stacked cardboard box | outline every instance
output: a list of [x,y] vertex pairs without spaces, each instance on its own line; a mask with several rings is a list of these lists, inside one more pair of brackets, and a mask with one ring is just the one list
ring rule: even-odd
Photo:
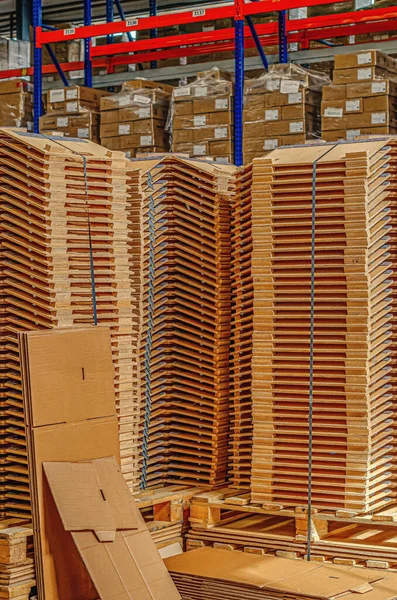
[[47,114],[40,118],[40,130],[43,134],[47,131],[55,131],[62,132],[64,136],[76,138],[88,139],[99,143],[99,102],[102,97],[110,95],[109,92],[80,86],[71,86],[64,88],[49,90],[47,93]]
[[[84,40],[69,40],[65,39],[65,41],[52,43],[51,47],[59,63],[80,62],[84,60]],[[53,62],[48,52],[47,48],[44,45],[42,55],[43,65],[53,65]],[[70,30],[77,26],[73,23],[63,23],[55,24],[56,29]],[[76,79],[84,76],[84,72],[80,70],[68,72],[68,79]],[[48,82],[59,81],[61,77],[56,73],[43,76],[43,80]]]
[[289,145],[303,142],[307,139],[315,139],[320,137],[321,130],[320,117],[321,88],[330,81],[328,77],[322,74],[307,70],[297,65],[291,64],[273,66],[270,71],[255,79],[246,81],[244,99],[244,133],[243,140],[244,164],[251,162],[253,158],[257,157],[282,145]]
[[121,92],[101,99],[100,108],[100,136],[102,145],[113,150],[122,150],[129,156],[133,158],[139,153],[167,152],[169,148],[168,134],[165,129],[172,89],[171,86],[141,79],[137,79],[132,81],[124,83]]
[[357,135],[376,134],[387,134],[397,132],[397,60],[378,50],[367,50],[362,52],[346,55],[335,56],[335,67],[332,85],[323,87],[323,99],[321,108],[322,118],[322,137],[328,141],[337,141],[341,139],[354,139]]
[[0,70],[9,70],[26,68],[30,66],[30,45],[28,41],[8,39],[1,37],[0,40]]
[[209,71],[198,73],[197,79],[190,84],[175,88],[173,92],[171,113],[172,119],[172,151],[186,153],[191,156],[198,157],[208,156],[213,158],[218,162],[233,163],[233,85],[230,74],[222,72],[215,68]]
[[0,82],[0,126],[26,127],[30,131],[33,127],[33,109],[31,88],[31,84],[22,79],[13,79]]

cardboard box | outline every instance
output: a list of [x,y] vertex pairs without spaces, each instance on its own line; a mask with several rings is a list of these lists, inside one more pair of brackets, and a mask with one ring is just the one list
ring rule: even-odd
[[359,98],[357,99],[349,99],[339,100],[323,101],[321,104],[321,115],[327,117],[332,117],[339,118],[349,113],[362,113],[364,104],[363,99]]
[[113,110],[115,109],[131,107],[136,108],[146,108],[151,105],[162,106],[169,106],[170,94],[162,90],[155,88],[146,88],[138,89],[134,91],[129,89],[125,91],[124,87],[120,93],[100,98],[100,111]]
[[214,112],[220,112],[229,111],[233,109],[233,97],[229,94],[221,94],[215,98],[205,98],[193,99],[193,114],[200,114]]
[[346,115],[340,118],[327,117],[323,117],[322,122],[322,127],[323,131],[349,129],[356,129],[376,127],[390,124],[395,120],[388,110],[370,113],[352,114]]
[[214,126],[204,127],[192,130],[193,134],[193,142],[211,141],[226,140],[232,139],[232,127],[228,125],[221,125],[219,126]]
[[110,112],[117,112],[118,116],[118,119],[120,122],[137,121],[145,119],[160,119],[164,121],[167,119],[168,111],[168,106],[157,106],[152,104],[144,107],[130,107],[122,108],[117,111],[104,111],[103,114],[105,116]]
[[304,104],[296,104],[282,107],[281,112],[281,120],[299,120],[304,119],[307,109]]
[[344,70],[352,68],[357,68],[373,66],[381,67],[381,68],[395,73],[397,72],[396,61],[389,55],[379,50],[367,50],[354,53],[350,53],[335,55],[334,62],[334,70]]
[[389,72],[379,67],[370,66],[368,67],[362,67],[346,69],[338,71],[334,71],[333,78],[333,83],[338,85],[341,84],[358,83],[375,80],[375,78],[381,78],[385,79],[391,76]]
[[103,140],[101,136],[101,145],[111,150],[120,150],[121,148],[120,142],[121,138],[120,136],[116,136],[118,137],[113,137],[103,138]]
[[368,112],[389,111],[391,115],[393,112],[396,113],[397,107],[397,99],[390,96],[385,95],[383,96],[379,96],[367,97],[363,99],[364,112]]
[[383,95],[390,95],[397,96],[397,83],[388,79],[381,79],[370,82],[346,84],[346,97],[349,98],[367,97]]
[[136,134],[121,136],[119,136],[120,142],[120,150],[137,147],[135,148],[143,148],[152,146],[167,147],[168,143],[168,135],[162,130],[156,130],[149,134],[142,134],[144,135]]
[[266,123],[264,127],[264,138],[276,137],[286,135],[292,134],[303,133],[306,131],[306,127],[305,120],[298,120],[296,121],[281,121],[270,123]]
[[327,141],[352,140],[359,136],[372,135],[382,135],[389,134],[395,132],[388,126],[381,126],[377,127],[373,127],[342,130],[324,131],[322,134],[322,138]]
[[47,104],[50,105],[76,100],[77,101],[95,105],[99,109],[100,98],[104,96],[110,96],[112,93],[102,90],[100,90],[83,86],[71,86],[63,88],[59,88],[47,91]]
[[188,100],[190,101],[174,103],[173,107],[173,111],[175,116],[179,116],[192,115],[193,113],[193,100]]
[[337,85],[331,84],[333,85],[327,85],[322,88],[322,95],[323,101],[344,100],[346,97],[346,85],[342,84],[343,85]]

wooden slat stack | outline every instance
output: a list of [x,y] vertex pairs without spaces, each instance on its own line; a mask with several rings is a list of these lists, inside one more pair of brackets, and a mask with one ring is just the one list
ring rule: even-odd
[[234,168],[207,162],[165,156],[155,161],[141,161],[142,181],[141,219],[142,225],[142,328],[140,348],[141,396],[147,407],[142,419],[143,458],[142,462],[143,482],[148,485],[158,483],[208,484],[215,485],[224,481],[226,476],[229,390],[228,357],[230,330],[230,205]]
[[252,315],[253,299],[253,283],[251,271],[252,241],[251,197],[252,175],[252,165],[239,170],[236,180],[236,193],[233,206],[231,228],[232,236],[231,279],[232,307],[231,320],[230,366],[231,394],[231,412],[230,445],[231,449],[230,468],[230,474],[233,485],[242,488],[250,488],[252,421],[251,376]]
[[[138,328],[136,297],[133,277],[137,270],[128,251],[131,232],[130,225],[134,218],[130,213],[129,195],[132,183],[129,178],[130,165],[123,155],[111,152],[91,142],[33,135],[11,130],[1,130],[1,231],[2,365],[2,475],[3,481],[2,500],[7,496],[6,515],[30,518],[30,502],[19,357],[15,337],[17,331],[93,323],[92,282],[90,260],[89,225],[91,229],[98,323],[111,326],[117,402],[119,417],[123,472],[130,486],[136,487],[138,480],[138,445],[139,409],[137,395],[138,373],[133,361],[136,355]],[[6,490],[4,484],[5,472],[7,477]]]
[[307,505],[308,499],[308,459],[309,455],[308,422],[309,394],[312,203],[313,163],[317,160],[315,264],[313,443],[313,506],[317,508],[345,509],[354,514],[377,510],[394,502],[395,452],[393,438],[395,427],[394,378],[391,369],[395,360],[391,350],[395,335],[392,319],[394,245],[390,251],[387,241],[389,235],[394,236],[391,190],[395,189],[395,141],[386,138],[335,145],[329,144],[276,150],[265,158],[254,160],[252,175],[252,240],[251,273],[254,283],[252,369],[252,411],[253,419],[251,500],[275,509],[285,506]]

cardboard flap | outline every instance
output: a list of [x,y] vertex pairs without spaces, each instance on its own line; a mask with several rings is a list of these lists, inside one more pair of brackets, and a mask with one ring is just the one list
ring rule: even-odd
[[78,463],[56,462],[43,463],[43,467],[63,524],[66,531],[74,531],[91,530],[95,532],[99,540],[105,542],[114,541],[116,529],[137,529],[137,520],[131,505],[135,502],[124,480],[121,476],[119,468],[115,459],[113,457],[96,461]]
[[[109,332],[109,328],[100,327],[57,330],[57,335],[51,335],[52,331],[29,332],[27,338],[30,372],[31,418],[34,427],[57,423],[67,423],[87,419],[108,416],[114,414],[114,375]],[[57,401],[59,397],[63,398],[61,403]],[[81,401],[75,402],[79,397]]]
[[365,583],[349,589],[351,590],[348,590],[353,593],[363,594],[371,591],[374,589],[372,585],[368,582]]

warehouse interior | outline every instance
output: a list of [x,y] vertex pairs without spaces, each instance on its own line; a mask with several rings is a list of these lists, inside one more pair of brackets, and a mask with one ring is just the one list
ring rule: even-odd
[[397,599],[397,4],[393,0],[114,0],[0,0],[0,600],[392,600]]

